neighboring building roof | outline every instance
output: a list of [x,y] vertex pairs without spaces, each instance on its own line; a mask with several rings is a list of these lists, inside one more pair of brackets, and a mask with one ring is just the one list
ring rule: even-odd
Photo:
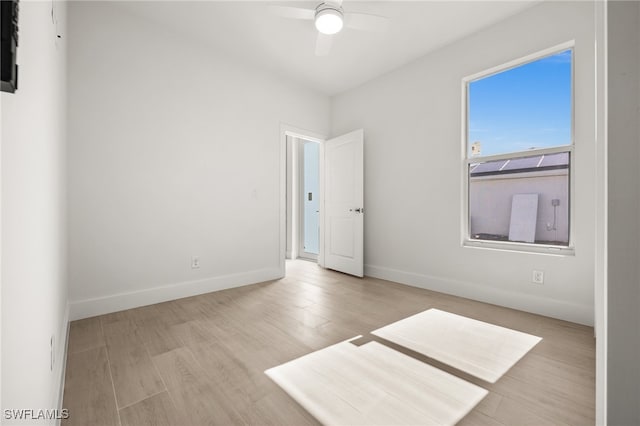
[[472,177],[492,175],[508,174],[560,169],[567,169],[569,165],[569,153],[560,153],[534,156],[485,162],[481,163],[474,163],[470,165],[470,174]]

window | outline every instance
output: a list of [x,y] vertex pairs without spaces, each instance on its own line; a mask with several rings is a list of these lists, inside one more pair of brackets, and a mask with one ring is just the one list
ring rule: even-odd
[[532,250],[565,249],[571,247],[571,174],[573,159],[573,91],[572,80],[573,49],[565,48],[521,62],[466,79],[465,84],[467,105],[464,173],[466,182],[465,244]]

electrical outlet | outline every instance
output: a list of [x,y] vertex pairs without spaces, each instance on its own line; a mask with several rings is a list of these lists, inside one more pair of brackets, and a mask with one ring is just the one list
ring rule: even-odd
[[543,284],[544,282],[544,272],[542,271],[533,270],[532,277],[532,282],[538,284]]
[[196,269],[200,268],[200,262],[199,257],[195,256],[193,256],[191,260],[191,267],[192,269]]
[[55,335],[51,335],[50,342],[50,370],[53,371],[55,364]]

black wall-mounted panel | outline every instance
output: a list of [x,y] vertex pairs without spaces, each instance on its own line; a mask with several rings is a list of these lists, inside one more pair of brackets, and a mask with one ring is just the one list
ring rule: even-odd
[[0,21],[1,25],[0,32],[0,90],[12,93],[17,90],[18,84],[18,66],[16,63],[18,40],[18,22],[19,4],[18,0],[0,0]]

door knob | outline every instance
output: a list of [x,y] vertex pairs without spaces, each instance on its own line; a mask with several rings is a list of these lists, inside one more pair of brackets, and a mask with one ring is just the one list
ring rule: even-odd
[[355,211],[357,213],[364,213],[364,209],[362,208],[358,208],[354,209],[349,209],[349,211]]

